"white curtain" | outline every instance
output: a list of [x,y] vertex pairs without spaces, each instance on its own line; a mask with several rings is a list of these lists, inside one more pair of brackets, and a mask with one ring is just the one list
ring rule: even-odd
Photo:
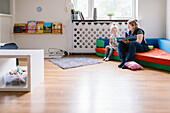
[[77,10],[78,6],[78,0],[71,0],[72,6],[73,4],[73,9]]

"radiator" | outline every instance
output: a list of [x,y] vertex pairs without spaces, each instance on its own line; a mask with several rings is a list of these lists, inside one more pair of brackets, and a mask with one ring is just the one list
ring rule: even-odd
[[[96,43],[96,39],[105,39],[110,38],[111,33],[110,32],[110,27],[112,23],[111,21],[109,22],[83,22],[85,21],[79,22],[73,21],[72,26],[72,34],[70,42],[71,43],[70,52],[75,53],[95,53]],[[120,36],[124,36],[125,32],[127,29],[127,22],[113,22],[119,27],[118,32]]]

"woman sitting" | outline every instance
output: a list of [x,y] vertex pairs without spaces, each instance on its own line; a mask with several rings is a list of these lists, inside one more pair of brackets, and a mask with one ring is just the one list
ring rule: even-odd
[[[128,30],[129,31],[125,32],[125,37],[134,36],[138,37],[136,41],[132,41],[126,40],[128,41],[123,40],[118,43],[117,46],[119,57],[121,61],[121,63],[117,66],[120,68],[124,69],[128,68],[124,65],[126,63],[124,62],[132,61],[134,57],[136,52],[144,52],[149,51],[148,45],[146,43],[144,36],[145,33],[144,32],[140,27],[139,29],[137,22],[134,20],[129,20],[128,23]],[[127,54],[126,56],[126,52],[128,52]]]

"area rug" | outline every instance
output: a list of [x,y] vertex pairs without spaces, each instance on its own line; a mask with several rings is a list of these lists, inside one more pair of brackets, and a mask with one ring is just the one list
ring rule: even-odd
[[79,67],[84,66],[95,64],[101,63],[103,62],[92,58],[91,58],[83,56],[80,56],[76,57],[70,57],[60,58],[48,60],[55,64],[62,68],[62,69],[66,69]]

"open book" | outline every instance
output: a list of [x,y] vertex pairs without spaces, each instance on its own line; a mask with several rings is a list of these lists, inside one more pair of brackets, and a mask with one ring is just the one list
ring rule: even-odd
[[132,41],[137,39],[137,36],[131,36],[129,37],[117,37],[117,41],[126,40]]

